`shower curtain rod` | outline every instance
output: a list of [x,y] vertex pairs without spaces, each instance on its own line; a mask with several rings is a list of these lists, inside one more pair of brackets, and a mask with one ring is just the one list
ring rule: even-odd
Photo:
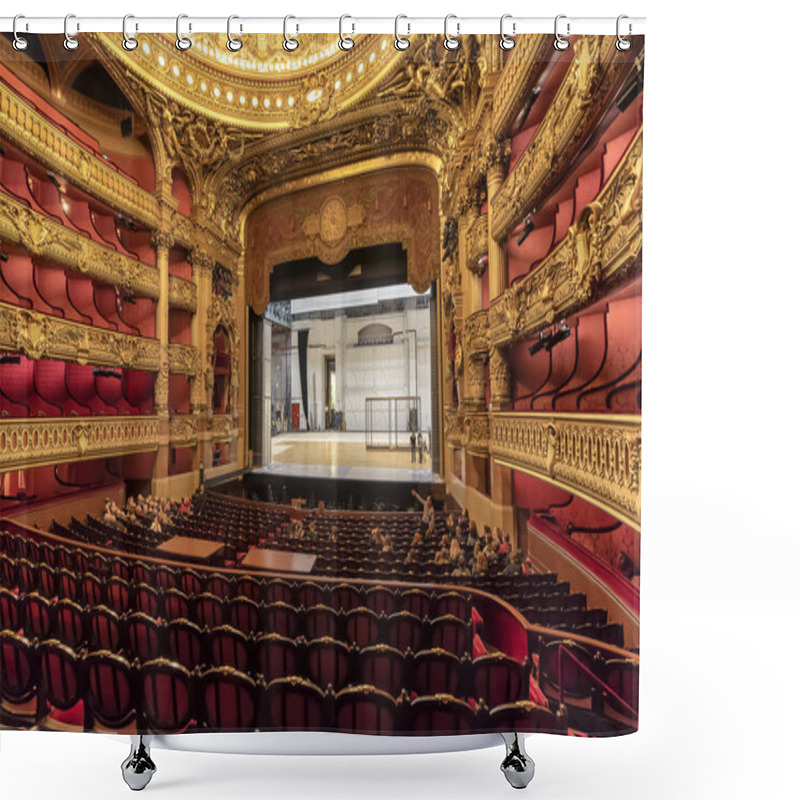
[[[246,16],[236,17],[231,29],[235,35],[263,33],[284,34],[286,24],[291,34],[316,33],[338,34],[343,27],[346,35],[365,33],[394,35],[396,30],[403,36],[418,34],[444,34],[445,17],[365,17],[345,15],[342,17],[254,17]],[[614,35],[617,31],[617,17],[574,17],[559,15],[559,31],[564,35],[601,34]],[[554,33],[555,17],[518,17],[505,14],[503,24],[505,35]],[[95,17],[68,15],[69,34],[73,36],[89,32],[122,32],[122,17]],[[448,30],[451,35],[486,33],[500,33],[500,17],[462,17],[450,15]],[[128,20],[126,28],[130,36],[139,33],[176,33],[176,17],[140,17],[133,15]],[[17,33],[65,33],[65,17],[22,16],[17,19]],[[182,16],[181,30],[184,35],[195,33],[227,33],[229,17]],[[625,17],[625,36],[645,34],[645,17]],[[14,16],[1,16],[0,32],[13,32]]]

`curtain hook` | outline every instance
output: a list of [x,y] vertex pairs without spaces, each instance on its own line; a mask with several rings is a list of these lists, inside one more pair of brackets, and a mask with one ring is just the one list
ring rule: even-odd
[[[629,20],[628,15],[621,15],[617,18],[616,33],[617,37],[616,48],[620,51],[626,51],[630,49],[631,43],[629,39],[622,36],[621,31],[621,24],[622,20]],[[632,24],[628,21],[628,36],[632,35]]]
[[[340,17],[339,24],[339,40],[338,45],[341,50],[346,51],[352,49],[355,44],[354,40],[350,34],[346,35],[343,32],[344,21],[353,19],[350,15],[346,14]],[[351,22],[351,33],[354,32],[355,24]]]
[[[18,29],[18,20],[25,19],[24,15],[19,14],[13,17],[12,33],[13,31],[13,41],[12,43],[15,50],[20,51],[26,51],[29,45],[29,41],[26,38],[19,36],[17,29]],[[28,31],[28,25],[26,21],[25,26],[25,30]]]
[[[74,51],[78,49],[79,45],[78,39],[70,35],[68,31],[68,26],[70,19],[76,19],[76,14],[67,14],[64,19],[64,40],[63,45],[66,50],[70,51]],[[79,24],[76,24],[76,33],[79,29]]]
[[[511,37],[516,34],[516,23],[514,22],[511,14],[504,14],[500,20],[500,46],[502,50],[507,51],[512,49],[515,45],[515,40]],[[510,36],[504,32],[504,24],[506,19],[512,19],[512,31]]]
[[[135,19],[134,15],[128,14],[123,17],[122,28],[122,36],[123,34],[122,47],[127,51],[134,51],[138,46],[138,41],[134,36],[130,36],[127,32],[127,23],[129,19]],[[134,30],[138,32],[138,23],[135,23]]]
[[[237,52],[243,48],[243,41],[232,36],[232,21],[240,18],[235,15],[228,16],[227,27],[227,34],[228,40],[226,46],[229,51],[233,52]],[[240,24],[240,33],[243,27]]]
[[[449,35],[448,29],[449,21],[452,19],[457,19],[457,14],[449,14],[445,17],[444,24],[444,42],[443,42],[445,49],[452,51],[459,49],[460,44],[459,40],[455,37]],[[456,36],[458,36],[460,32],[460,22],[456,21]]]
[[[288,35],[288,24],[289,20],[296,20],[296,16],[288,15],[284,18],[283,33],[284,37],[283,48],[288,52],[293,52],[299,47],[299,43],[297,39],[293,38]],[[297,32],[299,32],[299,26],[297,26]]]
[[[568,38],[563,37],[559,32],[559,20],[563,19],[567,19],[567,15],[563,14],[560,14],[555,17],[554,30],[555,35],[554,46],[556,50],[563,51],[569,48],[569,43]],[[569,37],[570,33],[570,22],[567,20],[566,27],[566,37]]]
[[[402,51],[406,50],[410,45],[410,39],[399,36],[399,23],[401,19],[408,19],[406,15],[398,15],[395,19],[395,38],[394,45],[397,50]],[[410,23],[407,23],[408,30],[408,34],[410,34]]]
[[[176,48],[181,51],[185,51],[191,48],[192,44],[191,39],[181,33],[181,21],[188,18],[188,14],[179,14],[176,19]],[[191,32],[191,23],[189,23],[189,32]]]

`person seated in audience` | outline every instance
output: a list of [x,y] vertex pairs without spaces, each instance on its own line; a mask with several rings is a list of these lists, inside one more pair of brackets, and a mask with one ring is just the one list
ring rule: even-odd
[[434,564],[439,565],[443,565],[451,563],[450,554],[450,549],[446,546],[442,546],[437,552],[434,558]]
[[452,570],[451,575],[453,577],[467,577],[471,574],[467,566],[465,557],[462,553],[457,563],[456,567]]
[[473,548],[479,540],[477,526],[473,521],[469,526],[468,530],[467,541],[467,548]]
[[387,532],[383,538],[383,544],[381,552],[385,553],[389,553],[393,552],[393,544],[391,534]]
[[330,530],[329,540],[333,543],[336,543],[338,540],[338,534],[339,530],[337,525],[333,525]]
[[522,570],[524,575],[528,575],[537,574],[530,556],[527,556],[524,561],[522,566]]
[[153,532],[162,533],[162,528],[158,516],[154,516],[154,517],[150,525],[150,530],[155,531]]
[[488,541],[484,551],[487,560],[487,564],[490,569],[494,568],[498,565],[499,561],[498,546],[496,542]]
[[421,531],[417,530],[415,533],[411,543],[411,548],[420,548],[424,546],[424,540]]
[[446,531],[448,536],[452,536],[456,535],[457,529],[455,515],[451,512],[446,519],[445,525]]
[[450,539],[449,552],[449,560],[453,563],[457,562],[458,558],[462,554],[462,550],[460,545],[457,539],[454,537]]
[[408,552],[404,564],[406,565],[419,564],[419,550],[415,547],[411,547]]
[[478,549],[472,571],[472,575],[476,577],[486,575],[488,572],[488,563],[486,555],[482,549]]
[[372,529],[370,534],[372,543],[379,546],[382,545],[383,538],[380,526],[377,526]]
[[306,538],[315,543],[319,541],[319,535],[316,527],[316,523],[314,519],[311,519],[308,526],[308,530]]
[[522,555],[521,551],[516,551],[500,574],[505,577],[523,575],[522,564]]
[[427,528],[426,532],[426,536],[430,539],[434,539],[436,532],[435,521],[435,517],[432,512],[430,518]]
[[423,521],[426,525],[430,520],[433,514],[433,502],[431,494],[428,494],[424,501],[419,493],[412,489],[411,495],[423,505]]
[[[510,537],[508,534],[504,535],[501,534],[501,542],[498,552],[502,555],[510,553],[512,547],[510,541]],[[499,534],[499,528],[498,531]]]
[[446,531],[442,536],[439,543],[440,547],[445,547],[449,548],[451,539],[454,534],[448,534]]

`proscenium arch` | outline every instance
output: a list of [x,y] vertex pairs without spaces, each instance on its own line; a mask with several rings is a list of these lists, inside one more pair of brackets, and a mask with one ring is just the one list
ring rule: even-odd
[[[269,301],[269,279],[276,264],[317,257],[325,263],[337,263],[353,249],[393,243],[401,243],[408,256],[407,282],[418,292],[426,291],[439,276],[441,265],[441,203],[440,186],[441,160],[432,154],[415,152],[374,158],[314,175],[307,176],[259,192],[246,203],[241,214],[241,245],[245,256],[246,302],[257,313],[262,313]],[[299,208],[286,211],[296,232],[271,248],[268,234],[260,235],[252,226],[269,206],[289,197]],[[376,212],[356,190],[384,191],[393,183],[422,193],[421,200],[428,204],[427,210],[418,205],[405,204],[393,214],[384,206],[376,217]],[[330,204],[330,215],[341,228],[335,236],[326,238],[326,210]],[[420,217],[429,217],[428,224],[420,224]]]

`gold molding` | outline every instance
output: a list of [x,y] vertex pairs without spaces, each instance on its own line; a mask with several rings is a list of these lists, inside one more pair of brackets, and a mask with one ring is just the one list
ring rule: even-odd
[[158,417],[152,416],[120,417],[103,417],[37,418],[10,418],[0,419],[0,472],[71,461],[89,460],[158,449]]
[[71,230],[40,213],[29,208],[15,198],[0,191],[0,238],[21,245],[32,255],[48,259],[74,269],[87,276],[107,284],[120,286],[140,296],[156,298],[159,292],[158,273],[156,269],[94,241]]
[[640,522],[641,444],[641,417],[634,415],[502,412],[489,414],[491,455],[498,463],[533,475],[583,498],[638,530]]
[[197,429],[198,415],[176,415],[169,418],[169,442],[171,447],[192,446],[197,443]]
[[194,377],[196,373],[199,361],[197,348],[191,345],[175,344],[169,344],[168,348],[169,370],[170,374],[182,374]]
[[224,441],[229,442],[232,440],[234,433],[233,416],[229,414],[216,414],[212,416],[211,432],[212,434],[212,440],[215,442]]
[[[505,346],[529,337],[538,330],[586,306],[613,286],[641,272],[642,238],[642,170],[643,132],[640,128],[610,179],[596,200],[583,209],[575,223],[570,227],[564,240],[550,253],[536,270],[513,285],[491,303],[489,310],[489,341],[497,346]],[[485,312],[478,312],[467,319],[467,325],[472,318]]]
[[169,305],[175,308],[187,311],[194,314],[197,310],[198,302],[197,296],[198,292],[196,283],[174,276],[169,276]]
[[158,201],[154,196],[85,149],[20,98],[5,84],[0,83],[0,133],[16,146],[49,169],[62,176],[87,193],[149,228],[156,227],[159,214]]
[[490,432],[489,415],[485,412],[481,413],[466,413],[463,417],[463,431],[462,446],[471,454],[486,457],[490,451]]
[[158,340],[139,337],[98,328],[20,308],[6,303],[0,303],[0,350],[24,353],[29,359],[36,360],[41,358],[56,359],[84,364],[90,364],[148,371],[158,371],[160,357],[160,346]]
[[523,154],[494,197],[492,210],[493,218],[491,236],[498,241],[504,240],[529,210],[537,205],[560,184],[565,171],[573,168],[575,159],[608,106],[608,99],[629,72],[636,54],[631,51],[622,54],[616,50],[614,36],[582,36],[574,44],[575,53],[570,67],[540,125]]
[[554,55],[552,37],[544,35],[526,35],[517,38],[516,44],[497,81],[493,95],[493,112],[491,118],[491,133],[498,138],[505,136],[519,111],[526,101]]

